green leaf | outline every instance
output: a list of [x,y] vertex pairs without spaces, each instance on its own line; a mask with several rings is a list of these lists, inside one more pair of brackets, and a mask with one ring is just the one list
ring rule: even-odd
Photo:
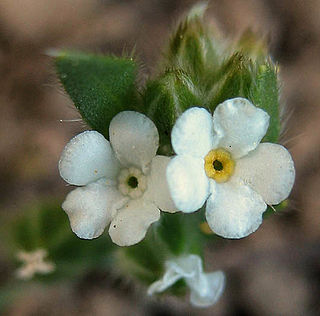
[[122,58],[66,51],[58,54],[55,60],[55,64],[58,75],[61,82],[85,121],[92,128],[98,131],[108,137],[108,130],[109,124],[113,117],[118,113],[125,110],[137,110],[137,104],[138,100],[135,85],[137,70],[137,66],[132,58]]

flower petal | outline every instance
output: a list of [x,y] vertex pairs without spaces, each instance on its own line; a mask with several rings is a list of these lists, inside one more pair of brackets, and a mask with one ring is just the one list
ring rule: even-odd
[[250,151],[255,149],[267,131],[269,124],[269,115],[264,111],[256,107],[249,101],[243,98],[235,98],[226,101],[218,105],[213,115],[213,126],[219,138],[219,142],[218,147],[222,147],[232,153],[233,158],[239,158],[245,155]]
[[178,266],[174,265],[169,266],[166,271],[161,280],[156,281],[149,286],[147,291],[148,295],[152,295],[155,293],[160,293],[166,290],[167,289],[180,279],[182,278],[182,274],[178,272],[177,271],[176,267]]
[[161,279],[151,284],[148,289],[148,294],[151,295],[155,293],[159,293],[164,291],[180,279],[183,278],[191,290],[190,300],[193,305],[199,307],[206,307],[215,304],[222,294],[225,286],[225,277],[223,271],[217,271],[213,273],[203,273],[201,257],[195,255],[186,255],[188,256],[179,257],[166,262],[166,269],[165,273]]
[[177,211],[176,207],[172,200],[167,181],[166,176],[166,170],[169,163],[171,159],[165,156],[161,156],[157,155],[159,156],[154,157],[151,164],[150,173],[147,178],[148,183],[147,184],[147,189],[144,194],[143,198],[155,204],[159,208],[163,211],[172,213]]
[[209,194],[209,187],[210,189],[209,181],[204,170],[204,160],[200,158],[196,158],[189,156],[178,155],[172,159],[168,165],[166,173],[168,184],[172,199],[177,208],[182,211],[188,213],[198,210],[205,202]]
[[109,127],[110,141],[118,159],[126,167],[136,166],[144,171],[147,166],[155,155],[159,145],[159,135],[155,124],[146,116],[140,113],[132,111],[124,111],[116,115],[112,120]]
[[141,241],[145,236],[148,229],[150,225],[160,219],[160,211],[154,204],[146,202],[141,199],[137,200],[130,200],[124,207],[119,210],[114,218],[111,223],[109,229],[109,233],[113,242],[120,246],[128,246],[133,245]]
[[205,273],[201,274],[199,278],[195,279],[185,280],[191,289],[191,293],[190,298],[191,304],[197,307],[207,307],[212,305],[216,303],[220,298],[224,290],[225,286],[225,274],[221,271],[217,271],[212,273]]
[[208,111],[203,108],[193,107],[184,112],[178,119],[175,124],[172,130],[171,137],[172,144],[174,151],[178,154],[190,155],[196,157],[203,157],[212,149],[214,145],[213,128],[213,124],[212,115]]
[[250,234],[256,230],[262,222],[262,215],[266,208],[267,207],[261,196],[248,186],[243,183],[238,179],[233,179],[228,181],[228,182],[216,185],[216,193],[208,198],[206,208],[206,216],[208,224],[215,233],[226,238],[241,238]]
[[248,185],[261,195],[265,202],[270,205],[279,203],[288,197],[293,186],[295,177],[295,172],[294,163],[290,154],[287,149],[280,145],[271,143],[262,143],[253,151],[246,156],[237,161],[234,176],[240,178]]
[[69,218],[72,230],[78,237],[85,239],[91,239],[100,236],[103,232],[106,226],[111,220],[111,218],[115,210],[114,205],[119,204],[121,200],[125,203],[123,196],[118,191],[114,186],[107,185],[105,184],[106,180],[101,178],[99,181],[87,185],[87,186],[78,188],[72,191],[67,195],[66,199],[62,205],[62,207],[67,214]]
[[68,183],[76,185],[85,185],[100,178],[105,177],[112,179],[118,174],[119,168],[119,164],[115,157],[109,142],[99,133],[95,131],[85,131],[71,139],[64,149],[59,162],[59,169],[61,177]]
[[199,261],[200,263],[200,268],[202,273],[202,266],[200,257],[196,255],[189,255],[187,256],[179,257],[172,260],[169,260],[165,262],[166,267],[166,271],[161,279],[151,284],[148,289],[148,295],[152,295],[155,293],[159,293],[164,291],[180,279],[185,277],[185,279],[194,277],[195,275],[199,275]]

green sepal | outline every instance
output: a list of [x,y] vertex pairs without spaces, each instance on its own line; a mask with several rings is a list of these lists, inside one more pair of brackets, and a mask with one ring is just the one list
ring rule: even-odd
[[226,60],[219,70],[217,76],[217,80],[215,84],[210,92],[211,99],[208,100],[208,104],[211,111],[214,112],[215,108],[221,103],[228,99],[231,99],[237,97],[241,97],[248,98],[251,84],[253,79],[251,74],[252,64],[251,60],[246,56],[239,52],[237,52],[231,56],[228,60]]
[[255,70],[256,75],[250,90],[250,94],[248,98],[252,101],[254,105],[263,109],[269,114],[270,118],[269,127],[267,132],[263,139],[263,142],[271,142],[276,143],[278,140],[280,132],[280,113],[279,94],[278,71],[278,67],[274,65],[271,61],[267,60],[264,64],[257,65]]
[[273,214],[277,214],[277,212],[280,212],[287,208],[289,204],[289,200],[287,199],[276,205],[273,205],[272,207],[268,205],[267,208],[267,209],[263,214],[263,219],[265,219],[269,217],[269,216]]
[[[262,141],[277,142],[279,137],[280,129],[278,67],[273,64],[268,55],[266,38],[259,36],[250,30],[245,31],[238,42],[234,44],[225,42],[229,45],[223,45],[218,32],[212,28],[207,27],[202,19],[207,6],[204,3],[193,7],[185,18],[179,24],[170,41],[167,49],[164,53],[164,60],[160,64],[166,73],[158,77],[149,86],[146,93],[155,97],[146,99],[148,104],[152,100],[158,100],[156,108],[157,112],[156,118],[159,130],[166,135],[170,132],[171,127],[182,112],[192,106],[200,106],[208,109],[213,113],[217,105],[229,99],[239,97],[248,98],[254,105],[263,109],[270,115],[270,123],[268,132]],[[169,75],[176,72],[183,73],[184,77],[188,79],[187,87],[191,93],[182,93],[185,102],[181,102],[181,94],[177,93],[176,88],[169,89],[174,85]],[[149,90],[159,90],[153,94]],[[160,126],[165,126],[163,132]],[[170,143],[167,139],[165,143]]]
[[207,6],[206,4],[198,4],[193,7],[188,14],[178,25],[170,40],[168,47],[164,53],[165,60],[161,63],[163,68],[169,68],[180,69],[187,73],[202,94],[205,95],[212,82],[216,70],[219,66],[220,61],[219,57],[219,53],[222,49],[218,39],[213,37],[213,30],[208,28],[203,21],[203,16]]
[[249,28],[243,32],[239,40],[234,49],[242,52],[249,57],[254,61],[263,62],[267,57],[268,59],[268,48],[267,41],[268,43],[267,37],[260,34],[258,34],[254,32]]
[[209,109],[213,112],[217,105],[228,99],[239,97],[243,97],[249,100],[256,106],[266,111],[270,117],[269,128],[262,142],[270,142],[277,143],[280,132],[280,112],[279,95],[278,68],[268,59],[253,62],[249,57],[241,53],[237,52],[226,61],[217,75],[218,80],[211,92],[212,98],[209,102]]
[[77,52],[63,51],[56,54],[55,65],[58,76],[64,88],[71,98],[83,118],[90,127],[108,137],[108,130],[109,124],[113,117],[118,113],[125,110],[138,110],[138,95],[135,84],[138,67],[133,58],[129,58],[89,54]]
[[182,69],[170,69],[157,79],[148,82],[144,94],[144,110],[147,116],[153,120],[158,129],[160,137],[160,142],[161,146],[159,152],[167,155],[172,154],[172,150],[170,150],[170,136],[172,128],[178,116],[179,116],[188,108],[201,104],[200,99],[197,95],[196,87],[189,76]]

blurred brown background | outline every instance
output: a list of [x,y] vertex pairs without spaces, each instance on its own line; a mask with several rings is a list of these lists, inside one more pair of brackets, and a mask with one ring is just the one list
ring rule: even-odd
[[[283,142],[290,150],[295,160],[297,176],[290,206],[288,210],[265,221],[260,229],[249,237],[238,241],[227,241],[218,249],[209,249],[206,263],[207,271],[222,269],[226,271],[228,279],[226,291],[218,304],[207,310],[190,309],[187,297],[184,302],[171,298],[158,301],[149,299],[140,291],[126,285],[117,289],[107,277],[91,276],[69,288],[57,285],[48,288],[34,287],[10,307],[9,315],[233,315],[320,315],[320,135],[319,131],[320,117],[320,0],[211,0],[207,18],[208,22],[218,24],[228,38],[236,37],[249,26],[270,35],[270,48],[274,59],[281,64],[281,76],[283,80],[282,95],[290,114]],[[67,47],[99,52],[120,54],[125,50],[131,50],[135,44],[140,60],[144,63],[146,75],[152,74],[162,46],[166,41],[173,24],[195,1],[191,0],[30,0],[0,0],[0,186],[0,211],[12,217],[31,201],[50,196],[64,197],[67,190],[57,171],[57,161],[64,146],[71,137],[83,129],[81,123],[60,123],[59,119],[72,119],[78,117],[69,100],[58,88],[50,59],[44,54],[47,49]],[[7,259],[2,255],[0,242],[0,275],[6,271]]]

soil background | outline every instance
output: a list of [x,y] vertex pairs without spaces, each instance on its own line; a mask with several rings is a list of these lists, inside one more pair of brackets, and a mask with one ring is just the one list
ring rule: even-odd
[[[289,208],[264,222],[257,232],[242,240],[225,242],[224,247],[208,249],[206,266],[207,270],[224,269],[227,274],[227,288],[219,303],[208,309],[191,309],[186,298],[183,302],[172,298],[154,300],[146,297],[143,291],[115,287],[106,277],[90,275],[70,288],[57,284],[50,287],[34,287],[12,304],[7,315],[195,315],[320,315],[320,106],[320,0],[211,0],[207,17],[208,22],[217,24],[228,38],[236,38],[249,27],[269,36],[270,49],[274,60],[280,63],[282,85],[282,98],[290,115],[282,142],[291,152],[295,162],[297,174]],[[6,216],[17,214],[29,203],[35,200],[54,196],[63,199],[67,191],[64,183],[58,175],[57,162],[64,146],[71,137],[86,128],[80,123],[60,123],[59,119],[70,119],[79,118],[70,101],[57,85],[51,59],[44,53],[51,48],[70,48],[121,55],[125,51],[131,51],[135,45],[146,75],[152,75],[162,47],[166,42],[174,23],[196,1],[188,0],[40,0],[0,0],[0,211]],[[7,261],[2,253],[0,243],[0,276],[5,273]]]

